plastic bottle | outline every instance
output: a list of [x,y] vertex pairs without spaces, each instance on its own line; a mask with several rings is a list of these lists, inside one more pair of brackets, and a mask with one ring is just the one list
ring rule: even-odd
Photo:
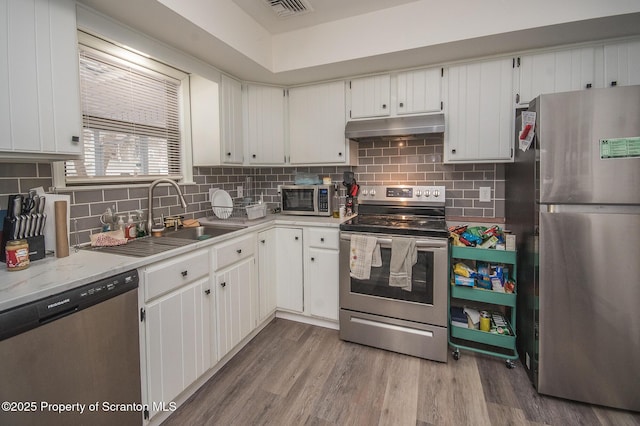
[[135,239],[137,236],[137,229],[130,212],[129,214],[127,224],[125,230],[125,237],[128,239]]
[[340,201],[338,189],[337,186],[334,191],[334,195],[332,209],[332,214],[333,218],[339,218],[340,216],[339,212],[340,202]]
[[123,231],[123,234],[125,231],[125,224],[123,218],[123,216],[118,216],[117,229]]

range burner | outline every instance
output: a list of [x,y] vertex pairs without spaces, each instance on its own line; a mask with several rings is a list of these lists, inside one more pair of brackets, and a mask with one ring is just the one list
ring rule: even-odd
[[359,200],[357,216],[343,223],[340,228],[345,231],[380,233],[423,236],[447,238],[448,234],[445,218],[445,187],[438,187],[383,186],[363,188]]

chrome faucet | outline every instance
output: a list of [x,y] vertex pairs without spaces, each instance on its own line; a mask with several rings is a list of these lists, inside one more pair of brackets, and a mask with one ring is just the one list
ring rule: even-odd
[[150,184],[148,191],[148,201],[149,213],[147,223],[147,231],[150,235],[154,224],[153,217],[153,192],[156,186],[161,183],[167,183],[173,186],[176,190],[178,194],[182,206],[185,210],[187,207],[187,203],[178,184],[173,180],[166,178],[162,178],[156,180]]

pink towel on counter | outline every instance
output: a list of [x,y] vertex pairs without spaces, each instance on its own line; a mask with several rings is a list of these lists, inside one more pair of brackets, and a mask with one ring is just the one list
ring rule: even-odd
[[366,280],[370,278],[371,267],[378,267],[382,266],[382,262],[379,243],[378,245],[376,237],[361,235],[352,235],[350,246],[350,276],[357,279]]
[[127,240],[122,230],[118,230],[114,231],[106,232],[95,234],[90,235],[91,243],[91,247],[108,246],[116,246],[126,244]]
[[412,268],[417,262],[417,252],[415,239],[402,237],[392,237],[392,244],[390,266],[389,286],[399,287],[406,291],[412,291]]

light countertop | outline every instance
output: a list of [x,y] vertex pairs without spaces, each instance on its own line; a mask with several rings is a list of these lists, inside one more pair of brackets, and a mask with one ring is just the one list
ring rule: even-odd
[[8,271],[3,263],[0,267],[0,312],[86,284],[130,270],[139,268],[153,263],[201,248],[207,247],[242,235],[266,229],[272,226],[304,226],[337,227],[348,218],[335,219],[330,217],[300,216],[277,214],[250,221],[222,221],[214,217],[199,219],[202,225],[226,223],[230,225],[247,225],[247,227],[233,232],[166,251],[155,255],[144,257],[134,257],[111,254],[81,249],[76,252],[72,247],[68,257],[60,258],[48,256],[44,259],[32,262],[27,269],[19,271]]

